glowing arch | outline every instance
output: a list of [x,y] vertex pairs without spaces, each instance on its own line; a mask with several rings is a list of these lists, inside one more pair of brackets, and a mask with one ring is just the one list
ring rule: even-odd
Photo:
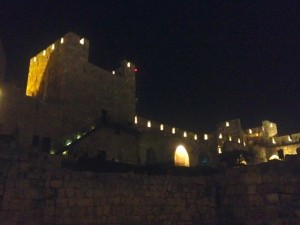
[[271,160],[280,160],[279,156],[274,154],[275,155],[273,155],[268,159]]
[[182,145],[178,145],[180,146],[177,146],[174,157],[175,166],[183,166],[188,167],[190,166],[189,157],[189,156],[184,146]]

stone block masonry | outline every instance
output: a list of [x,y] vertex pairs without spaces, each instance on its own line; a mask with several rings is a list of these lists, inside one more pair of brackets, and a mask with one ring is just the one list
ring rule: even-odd
[[160,224],[173,225],[190,225],[195,224],[214,225],[237,224],[241,225],[294,224],[300,224],[300,167],[276,163],[257,166],[226,170],[212,176],[188,176],[168,175],[154,176],[131,173],[106,173],[78,172],[67,170],[61,167],[61,157],[31,152],[8,154],[4,150],[0,155],[0,217],[1,225],[93,225],[99,224],[110,225]]

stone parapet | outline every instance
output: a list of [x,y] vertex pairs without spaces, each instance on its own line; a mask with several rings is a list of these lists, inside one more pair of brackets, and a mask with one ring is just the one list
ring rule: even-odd
[[108,224],[191,224],[233,224],[246,225],[259,224],[299,224],[300,220],[299,209],[300,183],[299,166],[277,162],[225,170],[212,176],[162,175],[150,175],[131,173],[106,173],[78,172],[65,169],[61,167],[61,159],[56,156],[28,152],[23,154],[7,155],[1,153],[0,206],[0,216],[1,224],[17,225],[23,224],[64,225],[70,224],[83,225]]

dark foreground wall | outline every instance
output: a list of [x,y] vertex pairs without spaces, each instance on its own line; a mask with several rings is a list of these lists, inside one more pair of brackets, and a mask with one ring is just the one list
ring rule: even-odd
[[299,168],[280,165],[267,165],[229,170],[213,176],[179,176],[173,175],[153,176],[131,173],[96,174],[89,172],[75,172],[61,168],[61,162],[59,158],[53,156],[30,153],[30,154],[9,154],[1,152],[0,170],[1,174],[0,182],[0,225],[29,225],[33,224],[46,225],[86,225],[107,224],[111,225],[160,224],[173,225],[206,224],[250,225],[285,224],[300,224],[300,183]]

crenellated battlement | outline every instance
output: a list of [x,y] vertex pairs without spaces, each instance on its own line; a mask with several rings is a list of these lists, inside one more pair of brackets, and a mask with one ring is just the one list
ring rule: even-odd
[[[53,56],[57,57],[61,57],[65,52],[69,52],[71,51],[75,52],[79,59],[87,62],[88,60],[89,43],[88,39],[79,37],[79,36],[71,32],[69,32],[58,40],[51,44],[46,48],[30,59],[30,62],[28,76],[26,91],[26,95],[30,97],[36,97],[40,89],[43,78],[44,78],[46,69],[49,63],[49,59]],[[67,60],[65,56],[63,60]]]
[[163,123],[161,123],[144,118],[143,117],[135,116],[134,121],[134,126],[140,131],[154,131],[161,132],[163,136],[164,135],[174,136],[186,138],[188,140],[198,142],[213,142],[214,138],[214,134],[205,133],[201,133],[201,134],[181,129],[177,127],[173,126]]
[[300,133],[294,133],[296,134],[285,135],[281,136],[271,137],[264,141],[270,146],[279,146],[286,145],[295,144],[300,142]]
[[[62,148],[67,148],[71,151],[76,152],[87,151],[88,154],[94,155],[101,154],[111,160],[117,160],[121,162],[145,165],[175,162],[175,165],[186,166],[217,165],[220,154],[237,150],[255,152],[258,157],[252,161],[257,163],[272,159],[273,155],[283,151],[287,154],[295,154],[296,149],[300,147],[300,133],[282,136],[278,136],[276,123],[264,120],[260,126],[243,130],[239,119],[233,119],[219,123],[213,133],[196,132],[185,130],[175,126],[137,116],[136,107],[136,89],[135,74],[137,70],[135,64],[127,60],[122,60],[120,66],[112,70],[103,69],[89,62],[89,40],[70,32],[49,45],[30,59],[26,95],[33,98],[23,98],[15,99],[15,95],[6,101],[7,109],[0,121],[13,121],[10,125],[10,131],[20,126],[20,143],[24,146],[31,146],[50,153],[51,143],[61,143]],[[86,125],[93,124],[86,129]]]

